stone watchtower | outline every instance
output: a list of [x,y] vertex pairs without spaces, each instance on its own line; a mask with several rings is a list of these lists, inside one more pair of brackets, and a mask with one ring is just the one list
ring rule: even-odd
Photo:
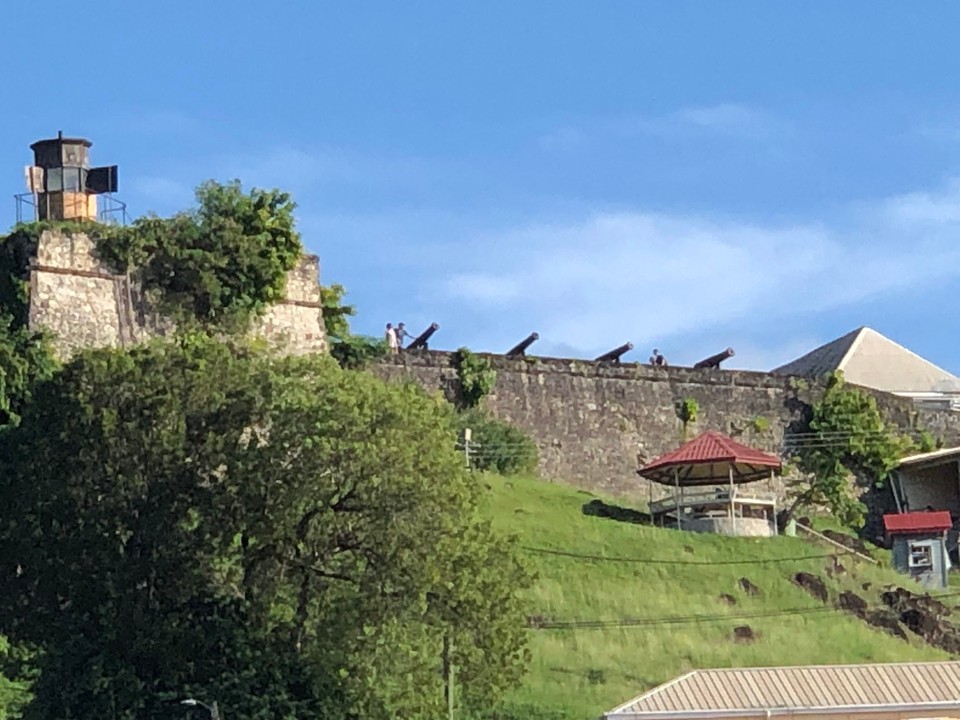
[[66,138],[61,131],[56,138],[37,141],[30,146],[34,154],[34,165],[27,168],[27,185],[35,200],[35,220],[79,221],[98,219],[98,195],[117,192],[117,166],[90,168],[89,157],[90,141],[82,138]]

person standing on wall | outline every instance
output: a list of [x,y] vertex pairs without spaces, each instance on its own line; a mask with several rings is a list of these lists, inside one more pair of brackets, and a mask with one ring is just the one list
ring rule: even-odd
[[412,338],[413,336],[406,331],[404,322],[400,322],[395,329],[395,333],[396,333],[398,350],[403,348],[405,338]]
[[397,333],[392,324],[388,322],[386,326],[385,337],[390,355],[391,354],[398,354],[399,350]]

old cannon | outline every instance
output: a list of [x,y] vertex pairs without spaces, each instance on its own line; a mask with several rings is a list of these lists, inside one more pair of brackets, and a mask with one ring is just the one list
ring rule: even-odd
[[511,357],[524,356],[527,350],[535,341],[539,339],[539,333],[533,332],[525,339],[509,350],[506,354],[507,357]]
[[593,362],[610,362],[619,364],[622,356],[623,355],[633,349],[633,345],[630,341],[596,358]]
[[693,367],[696,369],[715,368],[719,368],[723,361],[735,355],[733,348],[728,348],[723,351],[696,363]]
[[418,336],[407,346],[406,350],[420,350],[418,349],[428,350],[428,341],[439,328],[438,324],[434,322],[424,331]]

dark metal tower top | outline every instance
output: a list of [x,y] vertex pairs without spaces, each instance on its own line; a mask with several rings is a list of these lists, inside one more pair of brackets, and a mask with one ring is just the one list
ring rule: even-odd
[[89,167],[89,149],[92,145],[91,141],[81,138],[65,138],[61,130],[56,138],[40,140],[34,143],[29,147],[34,153],[36,166],[47,168],[62,166]]

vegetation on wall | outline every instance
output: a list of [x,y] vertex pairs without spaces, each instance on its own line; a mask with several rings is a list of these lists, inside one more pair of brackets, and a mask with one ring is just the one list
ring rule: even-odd
[[169,715],[176,700],[190,694],[217,699],[231,717],[434,718],[443,715],[442,638],[451,646],[462,717],[473,708],[489,707],[520,679],[526,665],[524,609],[518,595],[531,581],[516,556],[516,546],[478,516],[481,489],[454,448],[450,405],[411,386],[384,383],[367,373],[344,372],[327,356],[280,358],[245,342],[222,343],[186,332],[173,341],[155,341],[135,348],[86,351],[74,359],[27,404],[21,425],[0,435],[0,481],[6,502],[0,504],[0,628],[13,640],[42,646],[42,670],[27,717],[103,718],[127,719]]
[[[810,418],[805,429],[791,438],[790,451],[793,462],[801,475],[794,488],[794,501],[787,514],[788,518],[801,506],[824,505],[842,522],[853,527],[863,523],[865,508],[858,496],[853,479],[878,487],[885,485],[891,471],[902,457],[918,447],[911,439],[900,434],[883,417],[872,394],[844,382],[842,373],[836,372],[826,378],[826,388],[822,396],[812,404]],[[807,390],[807,384],[795,385],[794,390]]]
[[675,413],[681,424],[681,441],[687,440],[689,431],[689,427],[697,421],[700,409],[699,403],[693,398],[689,397],[676,402],[675,407]]
[[151,216],[138,219],[130,226],[96,234],[97,254],[116,273],[132,273],[160,310],[178,323],[241,329],[246,327],[250,319],[283,298],[287,273],[294,268],[302,250],[293,215],[295,205],[288,194],[277,190],[254,190],[245,194],[239,181],[224,184],[208,181],[196,190],[197,207],[168,218]]
[[493,389],[497,375],[489,359],[476,355],[466,347],[462,347],[455,352],[453,357],[460,387],[460,396],[463,406],[468,409],[478,407],[482,399]]

